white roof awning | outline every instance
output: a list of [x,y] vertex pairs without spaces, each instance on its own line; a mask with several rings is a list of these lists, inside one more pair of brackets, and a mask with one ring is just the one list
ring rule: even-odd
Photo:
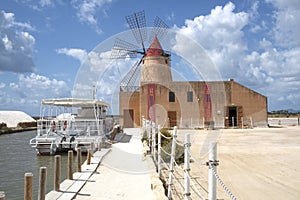
[[110,105],[109,103],[105,102],[95,99],[84,99],[66,98],[62,98],[58,99],[46,99],[42,100],[42,104],[45,105],[59,106],[68,107],[94,107],[95,105],[109,107]]

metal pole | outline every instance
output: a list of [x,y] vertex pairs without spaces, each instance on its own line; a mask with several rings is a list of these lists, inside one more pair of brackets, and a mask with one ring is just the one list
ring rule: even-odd
[[161,175],[161,127],[162,126],[158,125],[158,160],[157,164],[158,168],[158,174],[160,178]]
[[209,163],[211,163],[209,167],[209,176],[208,174],[209,179],[208,186],[209,192],[208,194],[209,200],[216,200],[217,195],[217,191],[216,178],[214,174],[213,169],[216,171],[217,171],[217,168],[215,164],[215,161],[217,161],[217,143],[215,142],[210,142],[209,145]]
[[68,152],[68,179],[72,180],[73,178],[73,167],[72,169],[73,163],[73,152],[74,151],[70,150]]
[[47,171],[47,167],[42,167],[40,168],[39,179],[39,187],[38,196],[38,200],[45,200],[46,191],[46,187]]
[[235,125],[234,121],[234,117],[232,117],[232,125],[233,129]]
[[190,145],[191,147],[190,138],[190,134],[186,134],[185,137],[185,149],[184,166],[185,166],[184,171],[184,183],[185,189],[184,187],[185,193],[184,192],[185,197],[185,200],[190,200],[190,178],[189,174],[190,168]]
[[33,174],[31,173],[25,173],[24,178],[24,200],[32,200],[33,198],[32,192],[33,180]]
[[77,150],[77,172],[81,172],[81,148],[80,146]]
[[60,155],[56,155],[55,158],[54,176],[54,189],[55,191],[59,191],[60,189],[60,181],[61,165],[61,157]]
[[170,199],[171,198],[172,182],[173,175],[174,169],[175,156],[176,144],[177,131],[177,127],[175,125],[174,127],[172,141],[171,157],[170,160],[170,170],[169,174],[168,189],[168,193],[167,197]]

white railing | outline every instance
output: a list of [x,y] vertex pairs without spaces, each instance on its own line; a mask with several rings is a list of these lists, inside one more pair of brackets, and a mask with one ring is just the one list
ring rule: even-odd
[[[193,195],[193,199],[207,199],[203,196],[207,195],[209,200],[216,200],[217,194],[217,182],[219,183],[228,195],[232,200],[236,200],[237,199],[231,192],[221,179],[217,172],[217,166],[219,165],[219,161],[217,159],[217,142],[211,142],[209,146],[209,160],[206,162],[200,162],[195,159],[192,155],[190,151],[191,144],[190,139],[190,134],[186,134],[184,143],[180,143],[177,139],[177,126],[174,127],[173,132],[171,136],[166,136],[161,133],[161,127],[159,126],[156,127],[154,123],[150,121],[143,119],[143,130],[147,132],[148,142],[150,146],[151,153],[153,157],[153,160],[157,167],[157,171],[160,177],[163,177],[167,183],[167,196],[169,199],[173,199],[175,194],[180,196],[186,200],[192,199],[192,193]],[[194,163],[201,167],[205,166],[208,167],[208,190],[205,189],[196,179],[191,176],[190,171],[190,163],[192,157]],[[184,168],[176,162],[176,146],[181,146],[184,150]],[[168,152],[162,145],[162,138],[169,140],[172,144],[171,151]],[[166,155],[170,157],[169,162],[163,159],[162,155]],[[199,190],[199,187],[203,189],[207,194],[203,195]],[[178,187],[174,188],[173,186],[176,183]]]
[[[79,136],[83,135],[92,136],[96,136],[102,134],[102,132],[106,130],[106,125],[103,120],[82,119],[70,120],[66,120],[46,119],[41,119],[37,121],[37,126],[38,134],[39,136],[44,135],[60,134],[75,135]],[[107,124],[107,126],[112,126],[109,124]]]

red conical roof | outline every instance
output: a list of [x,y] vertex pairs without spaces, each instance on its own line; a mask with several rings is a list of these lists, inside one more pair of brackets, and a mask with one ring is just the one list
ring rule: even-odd
[[148,49],[146,53],[146,56],[160,56],[164,55],[164,52],[159,41],[157,37],[155,36],[153,41],[152,43]]

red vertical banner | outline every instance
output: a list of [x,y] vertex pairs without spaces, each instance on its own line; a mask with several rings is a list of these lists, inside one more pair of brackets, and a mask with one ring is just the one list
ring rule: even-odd
[[154,84],[150,84],[146,85],[148,86],[148,119],[154,121],[154,122],[156,121],[155,104],[155,91],[156,85]]
[[212,102],[211,98],[210,89],[209,87],[205,82],[204,87],[204,121],[209,122],[207,121],[212,121]]

